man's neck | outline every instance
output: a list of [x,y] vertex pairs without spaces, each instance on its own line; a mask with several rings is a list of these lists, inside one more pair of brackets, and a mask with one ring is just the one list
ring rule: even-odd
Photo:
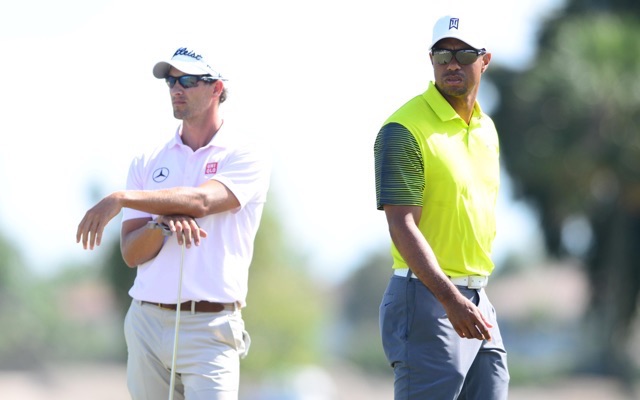
[[213,119],[199,120],[183,120],[181,134],[183,143],[188,146],[194,151],[208,144],[219,130],[223,124],[223,120],[216,114]]
[[436,85],[436,88],[445,99],[462,119],[468,124],[470,123],[472,115],[474,110],[478,92],[477,87],[475,89],[468,92],[464,94],[458,95],[447,94]]
[[445,97],[446,99],[459,116],[468,124],[470,123],[473,114],[475,103],[475,98],[470,97],[458,98]]

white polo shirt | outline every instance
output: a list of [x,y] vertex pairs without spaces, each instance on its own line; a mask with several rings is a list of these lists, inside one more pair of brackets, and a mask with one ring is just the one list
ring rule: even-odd
[[[130,167],[127,182],[127,190],[151,190],[185,186],[195,187],[211,179],[221,182],[236,196],[240,204],[238,209],[198,218],[197,222],[209,235],[198,245],[184,250],[182,301],[201,300],[229,303],[238,301],[244,306],[246,302],[249,266],[253,255],[254,241],[260,221],[270,181],[271,159],[263,147],[250,143],[244,143],[225,121],[210,143],[194,152],[191,148],[182,143],[180,125],[172,140],[152,153],[135,158]],[[176,237],[172,236],[165,239],[165,244],[156,257],[138,266],[136,279],[129,293],[133,299],[164,303],[177,303],[181,247],[177,243]],[[123,212],[123,221],[138,218],[156,218],[153,214],[125,208]]]

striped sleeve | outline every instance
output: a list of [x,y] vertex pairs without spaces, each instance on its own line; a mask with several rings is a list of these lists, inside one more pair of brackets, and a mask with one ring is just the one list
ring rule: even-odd
[[407,128],[397,123],[390,123],[383,126],[377,136],[374,146],[376,197],[378,210],[382,210],[384,205],[408,205],[423,206],[423,193],[425,185],[423,157],[417,141]]

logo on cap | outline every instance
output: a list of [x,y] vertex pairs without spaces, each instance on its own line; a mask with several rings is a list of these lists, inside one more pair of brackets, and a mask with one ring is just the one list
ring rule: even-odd
[[204,57],[202,55],[198,54],[193,51],[190,50],[185,47],[181,48],[179,48],[174,54],[172,58],[180,55],[187,56],[196,60],[200,60]]
[[450,18],[449,25],[449,29],[456,28],[454,29],[458,29],[459,23],[459,18]]

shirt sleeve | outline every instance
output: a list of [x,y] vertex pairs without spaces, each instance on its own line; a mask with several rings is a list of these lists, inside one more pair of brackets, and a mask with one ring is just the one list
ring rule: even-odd
[[267,149],[255,145],[251,146],[244,145],[234,150],[225,161],[224,166],[210,179],[214,179],[225,185],[236,197],[242,207],[251,202],[265,203],[270,182],[270,178],[272,165],[271,152]]
[[422,154],[416,139],[406,127],[397,123],[390,123],[383,126],[377,136],[374,146],[376,197],[378,210],[382,210],[385,205],[408,205],[423,206],[423,194],[425,186],[424,169]]
[[[144,190],[143,180],[144,168],[144,158],[141,156],[133,159],[130,165],[126,183],[126,190]],[[123,213],[122,222],[132,219],[141,218],[154,218],[152,214],[146,212],[125,207],[122,211]]]

